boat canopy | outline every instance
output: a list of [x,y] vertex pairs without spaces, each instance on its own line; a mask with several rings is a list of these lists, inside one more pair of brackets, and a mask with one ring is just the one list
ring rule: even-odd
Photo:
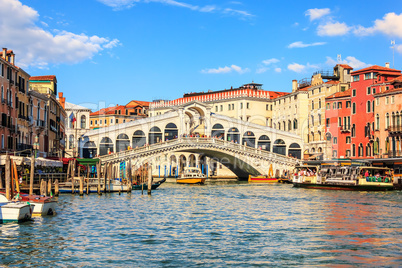
[[76,159],[79,164],[86,166],[86,165],[95,166],[99,161],[99,159],[97,158],[78,158]]

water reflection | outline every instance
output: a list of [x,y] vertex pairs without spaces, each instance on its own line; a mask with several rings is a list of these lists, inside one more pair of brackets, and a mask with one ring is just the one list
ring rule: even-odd
[[362,265],[400,266],[401,238],[401,192],[384,193],[344,192],[299,189],[280,184],[264,185],[224,182],[195,187],[165,183],[150,196],[141,195],[140,191],[129,194],[111,194],[82,196],[64,195],[59,197],[58,215],[54,217],[37,218],[32,222],[0,226],[0,265],[60,266],[102,266],[109,267],[132,266],[141,267],[158,266],[177,267],[198,265],[212,267],[243,266],[306,265]]

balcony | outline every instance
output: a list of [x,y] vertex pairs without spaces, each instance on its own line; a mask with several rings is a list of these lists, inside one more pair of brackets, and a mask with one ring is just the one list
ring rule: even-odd
[[305,78],[303,79],[302,79],[298,81],[299,87],[300,88],[302,88],[307,87],[311,85],[311,79]]
[[335,75],[333,70],[319,70],[321,71],[317,71],[312,74],[314,75],[321,74],[321,77],[324,79],[338,80],[339,78],[339,77]]
[[43,120],[37,120],[36,122],[36,126],[39,127],[45,127],[45,121]]
[[394,151],[387,151],[389,152],[384,154],[387,155],[389,159],[390,158],[401,158],[402,156],[402,152],[401,150],[398,150]]
[[[20,151],[32,149],[32,145],[29,144],[17,143],[17,151]],[[26,152],[29,154],[30,154],[30,152]]]
[[390,131],[390,134],[395,134],[402,133],[402,126],[391,126],[386,129],[389,133]]
[[340,126],[339,126],[341,133],[350,133],[351,129],[351,126],[349,125],[342,125]]
[[17,131],[15,125],[9,125],[10,134],[11,133],[17,133]]

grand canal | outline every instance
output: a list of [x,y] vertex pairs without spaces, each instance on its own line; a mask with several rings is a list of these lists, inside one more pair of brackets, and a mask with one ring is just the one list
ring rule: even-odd
[[402,192],[356,192],[297,189],[289,185],[250,185],[246,183],[228,183],[220,182],[198,186],[178,185],[167,182],[149,196],[140,192],[83,196],[63,195],[58,198],[58,214],[53,217],[35,218],[32,222],[0,225],[0,266],[123,267],[214,267],[287,266],[291,265],[320,266],[360,265],[369,266],[402,266]]

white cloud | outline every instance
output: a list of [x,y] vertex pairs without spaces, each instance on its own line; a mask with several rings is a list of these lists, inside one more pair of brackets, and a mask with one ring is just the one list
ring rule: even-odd
[[201,71],[202,73],[211,74],[229,73],[233,71],[238,73],[241,74],[246,73],[244,72],[249,72],[249,69],[247,68],[244,69],[236,65],[231,65],[230,67],[226,66],[224,67],[220,67],[216,69],[210,68],[212,69],[205,69]]
[[309,16],[311,22],[312,21],[318,19],[326,15],[330,14],[330,10],[329,8],[317,9],[319,8],[316,8],[312,9],[308,9],[305,13],[306,16]]
[[320,66],[310,64],[308,63],[305,65],[300,64],[296,63],[293,63],[288,65],[288,69],[295,72],[300,73],[306,71],[310,69],[318,69],[319,67]]
[[393,12],[384,15],[383,19],[378,19],[374,21],[374,25],[371,27],[366,28],[362,26],[358,25],[354,31],[356,35],[366,36],[367,35],[371,35],[377,32],[380,32],[390,36],[394,36],[402,38],[402,13],[398,15]]
[[326,58],[327,58],[326,64],[331,66],[335,66],[337,64],[346,64],[357,70],[358,69],[364,68],[369,66],[372,64],[368,64],[361,61],[352,56],[348,56],[344,59],[339,62],[330,57],[327,56]]
[[274,63],[278,63],[279,61],[279,60],[275,58],[271,58],[271,59],[264,60],[261,62],[265,65],[269,65]]
[[282,72],[282,69],[278,67],[276,69],[275,67],[275,72],[279,73]]
[[397,51],[398,52],[402,54],[402,45],[395,45],[395,47]]
[[[212,12],[220,12],[224,14],[228,14],[233,16],[237,16],[242,19],[254,16],[252,14],[246,11],[229,8],[225,8],[225,9],[218,7],[214,5],[207,5],[202,7],[195,5],[190,4],[183,2],[172,0],[96,0],[108,6],[113,8],[113,10],[119,10],[131,8],[138,3],[151,3],[153,2],[173,6],[185,8],[196,11],[209,13]],[[231,2],[231,4],[239,4],[236,2]]]
[[77,34],[65,31],[60,31],[54,30],[54,34],[39,27],[34,23],[38,22],[39,16],[37,11],[23,4],[17,0],[0,0],[0,35],[0,39],[4,45],[13,50],[16,54],[17,65],[24,68],[28,66],[33,66],[39,68],[46,68],[49,64],[72,63],[77,63],[91,58],[106,48],[111,48],[119,44],[117,38],[111,41],[107,38],[95,36],[88,36],[84,34]]
[[327,43],[325,42],[317,42],[309,44],[306,44],[301,41],[296,41],[298,42],[291,43],[289,46],[288,44],[288,48],[303,48],[313,46],[317,46],[324,45]]
[[307,66],[296,63],[291,63],[293,64],[289,64],[288,67],[289,70],[299,73],[302,72],[307,68],[305,67]]
[[317,34],[320,36],[335,36],[344,35],[348,33],[351,29],[351,27],[349,27],[345,24],[347,23],[333,22],[327,22],[326,24],[322,24],[317,27]]
[[261,67],[257,69],[256,72],[258,74],[264,73],[270,69],[266,67]]

